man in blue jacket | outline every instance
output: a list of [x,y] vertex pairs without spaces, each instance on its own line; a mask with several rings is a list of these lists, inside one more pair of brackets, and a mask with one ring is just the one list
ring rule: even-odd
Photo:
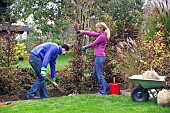
[[[37,78],[34,82],[34,83],[29,91],[27,95],[27,99],[35,99],[44,98],[48,98],[48,96],[46,92],[46,85],[45,81],[46,71],[47,65],[50,64],[50,75],[53,82],[55,82],[56,72],[56,60],[58,56],[58,55],[65,54],[69,51],[69,47],[65,44],[64,44],[61,46],[60,46],[56,44],[51,42],[46,42],[48,43],[44,43],[40,45],[39,45],[32,50],[29,57],[29,62],[32,67],[34,70],[37,76]],[[40,97],[37,97],[38,93],[40,94]]]

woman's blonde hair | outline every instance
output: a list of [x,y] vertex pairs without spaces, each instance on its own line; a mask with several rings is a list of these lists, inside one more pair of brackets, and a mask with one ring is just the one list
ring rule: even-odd
[[96,28],[97,26],[102,27],[106,34],[108,39],[110,38],[110,30],[104,22],[100,22],[96,24]]

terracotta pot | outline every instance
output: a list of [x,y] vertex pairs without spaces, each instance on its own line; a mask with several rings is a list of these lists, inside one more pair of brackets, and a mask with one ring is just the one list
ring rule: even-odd
[[28,63],[29,60],[29,54],[25,56],[25,59]]

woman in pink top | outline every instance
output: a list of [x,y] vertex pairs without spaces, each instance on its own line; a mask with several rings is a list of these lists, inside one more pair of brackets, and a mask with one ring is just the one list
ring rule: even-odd
[[98,93],[95,94],[103,95],[101,94],[106,94],[109,89],[109,85],[108,84],[104,78],[103,73],[103,68],[104,62],[106,58],[105,50],[106,46],[107,39],[110,37],[110,30],[104,22],[100,22],[96,24],[96,30],[97,32],[81,31],[82,30],[77,31],[80,33],[80,31],[83,35],[94,36],[92,37],[97,37],[95,41],[91,43],[81,47],[81,50],[84,50],[90,48],[95,47],[94,56],[95,56],[94,67],[94,76],[98,81],[99,85],[99,89]]

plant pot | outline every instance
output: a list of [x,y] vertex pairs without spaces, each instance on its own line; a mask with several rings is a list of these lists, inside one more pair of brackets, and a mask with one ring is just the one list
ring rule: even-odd
[[29,60],[29,55],[28,53],[25,57],[26,62],[30,61]]
[[25,59],[22,57],[17,58],[20,60],[18,61],[23,61]]

